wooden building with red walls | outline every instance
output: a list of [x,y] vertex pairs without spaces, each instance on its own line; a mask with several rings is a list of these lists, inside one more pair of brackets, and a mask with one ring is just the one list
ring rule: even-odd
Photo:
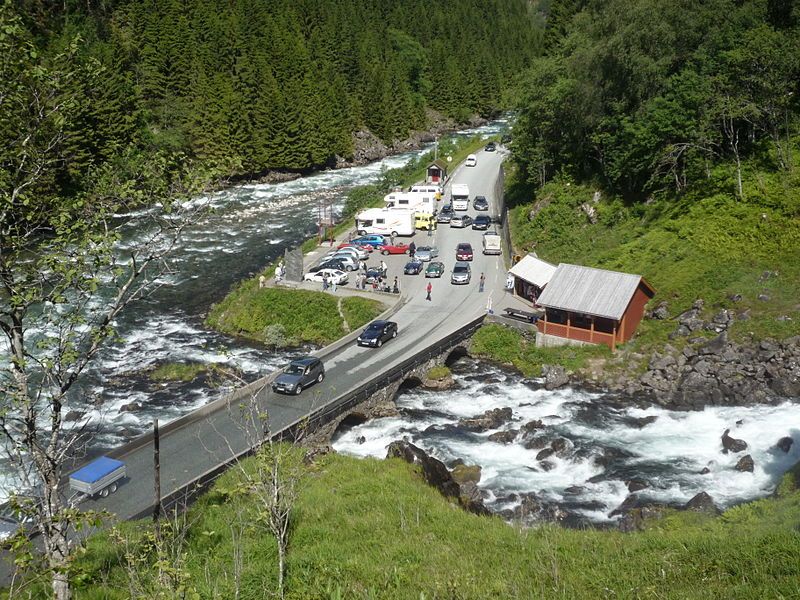
[[606,344],[614,351],[616,345],[627,342],[633,335],[644,314],[645,306],[655,293],[651,285],[641,276],[562,263],[557,268],[538,300],[537,304],[545,310],[544,317],[538,321],[537,326],[540,334],[591,343]]

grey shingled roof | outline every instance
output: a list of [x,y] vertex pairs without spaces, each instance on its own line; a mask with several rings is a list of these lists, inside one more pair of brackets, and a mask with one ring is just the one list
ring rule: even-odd
[[619,320],[621,319],[642,278],[636,275],[562,263],[557,268],[537,302],[540,306]]

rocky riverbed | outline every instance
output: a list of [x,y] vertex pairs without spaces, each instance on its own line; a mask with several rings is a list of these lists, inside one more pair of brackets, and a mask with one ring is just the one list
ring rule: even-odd
[[332,443],[336,450],[362,456],[385,457],[388,453],[419,464],[431,483],[475,513],[487,510],[526,523],[551,520],[577,526],[588,524],[632,529],[665,506],[714,511],[770,494],[784,472],[800,459],[800,402],[775,395],[768,405],[732,406],[711,405],[692,411],[665,408],[647,397],[596,391],[565,385],[560,369],[551,369],[550,378],[559,377],[558,386],[548,385],[546,379],[525,379],[516,373],[467,357],[452,365],[454,388],[445,391],[416,388],[396,397],[397,412],[339,432]]

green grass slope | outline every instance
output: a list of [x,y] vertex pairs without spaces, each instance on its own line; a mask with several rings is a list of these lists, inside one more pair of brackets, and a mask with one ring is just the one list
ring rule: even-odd
[[[800,596],[800,536],[795,528],[800,516],[800,500],[794,474],[786,475],[778,496],[733,508],[717,518],[697,513],[668,512],[641,533],[623,534],[616,531],[570,530],[551,525],[522,530],[495,518],[478,517],[458,509],[425,484],[410,466],[398,460],[363,460],[331,454],[306,469],[291,531],[287,586],[289,599],[333,598],[462,599],[511,598],[788,598]],[[241,558],[239,598],[269,598],[275,589],[276,546],[257,519],[252,498],[235,495],[237,471],[231,471],[190,510],[188,535],[171,556],[183,556],[172,573],[183,586],[183,598],[236,598],[234,557]],[[139,584],[155,578],[155,553],[137,552],[150,546],[109,544],[105,535],[94,538],[80,563],[78,599],[129,598],[131,576],[121,566],[125,548],[139,559],[134,569]],[[149,524],[125,525],[123,532],[134,540]]]
[[[554,263],[565,262],[641,274],[657,289],[652,305],[666,300],[672,317],[687,309],[697,297],[705,300],[708,315],[724,307],[741,312],[749,309],[749,320],[737,320],[730,332],[735,339],[785,338],[800,333],[800,170],[777,173],[753,168],[746,179],[744,200],[735,199],[728,166],[722,164],[708,179],[679,198],[667,195],[642,203],[625,203],[619,199],[604,197],[596,204],[597,222],[593,225],[580,206],[592,202],[596,188],[567,181],[552,182],[534,194],[520,186],[512,187],[509,196],[514,205],[510,218],[513,242],[519,253],[535,250],[540,257]],[[675,323],[643,322],[639,334],[654,341],[665,341],[667,333],[675,329]],[[543,208],[531,219],[534,203]],[[731,296],[742,295],[741,301],[733,302]]]
[[274,330],[269,331],[270,326],[280,326],[280,342],[275,345],[297,345],[303,343],[326,345],[340,338],[348,332],[339,311],[339,301],[350,329],[360,327],[385,310],[385,305],[379,301],[366,298],[354,297],[341,298],[322,292],[269,288],[259,288],[256,279],[243,282],[219,303],[212,307],[206,321],[213,328],[224,333],[245,337],[259,341],[273,343],[277,341]]

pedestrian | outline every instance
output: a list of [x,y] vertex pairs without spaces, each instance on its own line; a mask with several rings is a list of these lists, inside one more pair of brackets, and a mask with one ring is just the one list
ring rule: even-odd
[[505,287],[506,291],[510,291],[514,289],[514,275],[508,272]]
[[427,294],[426,299],[426,300],[431,301],[432,283],[429,281],[426,287]]
[[409,246],[409,256],[413,259],[415,255],[416,250],[416,246],[414,241],[412,241]]
[[336,277],[332,277],[331,279],[332,287],[332,292],[335,293],[336,293],[337,289],[337,281]]
[[388,268],[386,264],[383,260],[381,260],[380,267],[383,274],[385,276],[387,272]]
[[366,273],[368,269],[366,261],[364,261],[361,263],[361,267],[365,274],[367,274]]
[[322,280],[322,288],[325,292],[328,288],[328,279],[327,274],[323,273]]
[[393,284],[392,293],[396,294],[400,293],[398,285],[398,279],[395,275]]
[[266,286],[266,277],[263,275],[262,274],[259,278],[259,288],[265,288]]
[[483,292],[484,290],[485,280],[485,276],[483,272],[481,272],[479,282],[479,292]]

